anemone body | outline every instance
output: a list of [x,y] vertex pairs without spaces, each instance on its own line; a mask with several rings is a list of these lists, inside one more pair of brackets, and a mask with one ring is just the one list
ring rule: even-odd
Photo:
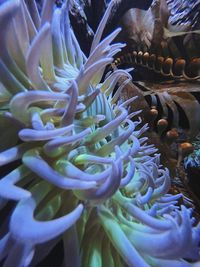
[[[0,6],[1,41],[0,46],[0,128],[0,166],[6,166],[9,171],[0,181],[0,209],[5,210],[11,201],[15,201],[10,213],[1,223],[0,256],[4,267],[17,267],[34,266],[48,255],[54,246],[62,239],[64,246],[63,266],[74,267],[106,267],[122,266],[137,267],[156,266],[160,267],[171,266],[198,266],[199,263],[188,263],[199,260],[199,225],[195,223],[191,210],[183,206],[179,207],[177,203],[181,195],[168,195],[170,184],[169,172],[160,164],[159,157],[153,145],[148,145],[143,135],[148,125],[140,126],[140,120],[134,120],[134,116],[139,113],[128,114],[128,106],[134,103],[134,97],[121,104],[119,96],[124,84],[130,80],[130,75],[124,70],[117,70],[102,79],[106,66],[112,62],[114,56],[124,45],[120,43],[111,44],[121,29],[116,30],[101,41],[101,36],[114,2],[110,2],[94,37],[89,57],[85,57],[73,33],[68,16],[68,2],[57,8],[53,1],[45,0],[40,14],[34,1],[7,1]],[[125,77],[125,83],[114,93],[112,92],[121,76]]]

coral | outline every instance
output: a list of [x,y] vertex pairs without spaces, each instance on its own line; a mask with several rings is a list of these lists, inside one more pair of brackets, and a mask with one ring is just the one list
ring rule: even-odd
[[[53,1],[48,0],[44,1],[40,16],[34,1],[7,1],[0,6],[1,41],[0,46],[0,76],[1,112],[0,116],[1,140],[0,166],[8,166],[7,171],[13,161],[15,167],[0,180],[0,206],[3,211],[12,200],[16,202],[8,216],[1,223],[0,257],[4,267],[34,266],[44,258],[59,240],[63,240],[64,248],[63,266],[83,267],[112,266],[196,266],[186,260],[199,260],[199,227],[192,215],[192,210],[183,206],[179,207],[177,203],[181,195],[169,195],[170,181],[169,172],[160,163],[155,147],[146,143],[147,139],[142,136],[148,126],[140,126],[140,120],[133,120],[137,112],[129,114],[129,104],[134,103],[135,97],[123,102],[119,100],[120,92],[131,77],[125,70],[117,70],[102,79],[106,66],[113,61],[113,57],[124,45],[120,43],[110,44],[121,29],[116,30],[101,41],[101,36],[114,1],[110,3],[99,25],[93,41],[89,57],[85,57],[81,50],[70,25],[68,14],[68,1],[60,8],[56,8]],[[113,93],[114,88],[121,77],[126,77],[125,82]]]
[[[199,114],[200,110],[199,99],[199,81],[200,60],[198,40],[199,39],[198,18],[198,1],[189,1],[178,1],[174,0],[160,1],[155,0],[147,11],[135,9],[129,10],[122,19],[122,35],[120,40],[127,42],[127,46],[117,56],[114,61],[113,67],[134,68],[132,73],[134,90],[140,91],[140,97],[143,101],[139,100],[139,104],[143,102],[145,109],[141,107],[143,110],[142,115],[149,124],[152,131],[151,139],[157,139],[153,141],[160,150],[165,163],[172,161],[172,166],[171,171],[176,172],[176,165],[179,165],[179,144],[187,142],[191,143],[199,132]],[[178,164],[174,164],[177,159]]]

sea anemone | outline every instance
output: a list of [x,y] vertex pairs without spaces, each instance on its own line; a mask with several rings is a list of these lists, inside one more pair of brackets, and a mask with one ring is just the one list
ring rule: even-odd
[[[188,263],[199,259],[199,238],[200,228],[192,216],[192,210],[183,206],[179,207],[177,203],[181,195],[169,195],[170,181],[169,172],[160,163],[159,157],[154,146],[146,143],[147,138],[142,136],[148,126],[140,126],[141,120],[133,119],[139,112],[129,113],[129,105],[134,103],[135,97],[120,103],[119,96],[124,86],[131,78],[126,70],[116,70],[102,78],[107,65],[113,61],[113,56],[125,45],[120,43],[110,44],[121,29],[117,29],[101,41],[101,36],[114,1],[111,1],[100,23],[94,38],[88,59],[84,56],[71,27],[68,15],[68,1],[59,8],[54,5],[54,1],[45,0],[40,14],[34,1],[8,0],[0,6],[0,86],[1,102],[0,125],[1,129],[0,138],[1,142],[0,164],[8,172],[0,181],[0,206],[2,211],[8,208],[10,201],[16,201],[10,211],[1,222],[0,259],[4,267],[17,267],[34,266],[44,258],[61,239],[63,241],[64,249],[63,266],[78,267],[101,267],[128,266],[133,267],[160,266],[192,266],[200,263]],[[116,84],[122,76],[126,81],[115,91]]]

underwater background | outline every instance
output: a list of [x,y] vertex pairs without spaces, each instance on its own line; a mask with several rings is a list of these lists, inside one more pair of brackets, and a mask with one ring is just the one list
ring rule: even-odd
[[0,266],[5,267],[45,266],[88,267],[181,267],[200,266],[200,226],[199,222],[200,202],[199,178],[200,146],[199,140],[200,112],[199,82],[200,78],[200,1],[152,0],[113,0],[109,1],[89,0],[32,0],[0,0],[0,199]]

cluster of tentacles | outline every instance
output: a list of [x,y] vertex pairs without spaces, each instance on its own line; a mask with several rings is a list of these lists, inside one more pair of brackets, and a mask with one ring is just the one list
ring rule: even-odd
[[[45,0],[40,14],[34,1],[10,0],[0,6],[1,43],[0,52],[0,113],[0,166],[7,166],[6,175],[0,179],[0,213],[5,213],[12,199],[17,204],[12,206],[10,213],[1,221],[0,236],[0,259],[3,267],[17,267],[34,266],[44,258],[61,239],[64,245],[64,257],[62,266],[85,267],[128,266],[133,267],[160,266],[198,266],[199,254],[199,240],[200,225],[195,222],[191,209],[177,205],[182,195],[172,195],[168,193],[170,186],[169,172],[160,163],[159,157],[154,146],[146,143],[147,138],[142,136],[148,126],[140,126],[141,121],[133,119],[139,112],[129,113],[129,105],[134,103],[135,97],[123,102],[119,101],[119,96],[124,86],[131,78],[125,70],[117,70],[108,74],[102,82],[104,70],[113,60],[113,56],[121,50],[124,45],[120,43],[110,44],[121,29],[116,30],[101,41],[102,33],[115,0],[111,1],[100,23],[94,38],[88,59],[82,52],[70,25],[68,0],[61,8],[56,8],[53,1]],[[113,94],[116,83],[122,77],[126,78],[124,82]]]

